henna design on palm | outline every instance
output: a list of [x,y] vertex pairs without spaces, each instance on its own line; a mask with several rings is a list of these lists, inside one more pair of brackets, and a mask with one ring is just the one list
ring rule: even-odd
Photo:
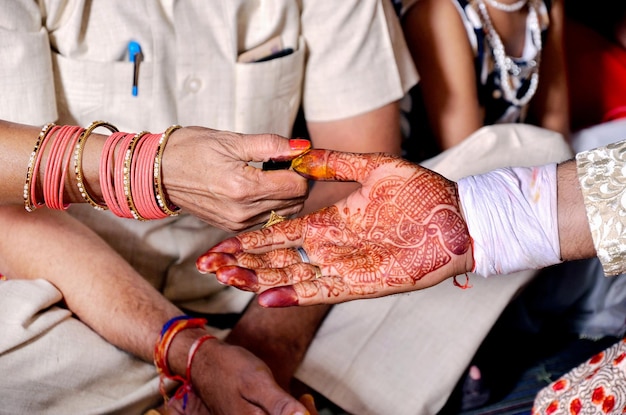
[[[471,246],[471,240],[460,211],[455,184],[434,172],[397,157],[383,154],[358,154],[313,150],[293,162],[294,169],[307,177],[319,180],[360,181],[362,188],[334,205],[301,218],[286,221],[259,231],[246,232],[215,247],[199,259],[199,270],[217,271],[218,279],[225,283],[260,293],[259,301],[268,306],[304,304],[333,303],[360,298],[376,297],[423,288],[436,283],[444,277],[455,275],[454,268],[431,282],[419,283],[423,278],[451,264],[453,259],[467,254]],[[313,264],[302,264],[294,248],[301,245],[305,249]],[[232,255],[227,267],[216,266],[224,259],[219,256]],[[324,278],[314,278],[314,266],[322,268]]]

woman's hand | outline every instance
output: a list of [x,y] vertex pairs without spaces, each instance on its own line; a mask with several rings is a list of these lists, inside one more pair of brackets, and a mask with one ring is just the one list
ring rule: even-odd
[[289,139],[271,134],[248,135],[219,131],[201,127],[184,127],[172,133],[164,152],[162,170],[164,186],[171,202],[188,212],[222,229],[238,231],[266,221],[271,211],[287,217],[300,211],[308,193],[307,180],[293,171],[285,170],[266,171],[249,165],[248,162],[287,161],[298,156],[310,148],[310,141],[302,139]]
[[335,152],[326,150],[312,150],[293,161],[293,168],[308,178],[319,180],[358,181],[363,187],[334,205],[300,218],[282,222],[267,228],[243,233],[220,243],[197,259],[197,268],[202,272],[214,272],[222,283],[260,294],[258,302],[267,307],[339,303],[356,299],[377,297],[429,287],[447,278],[468,272],[472,268],[471,241],[459,204],[456,184],[434,172],[397,157],[381,154],[359,154]]

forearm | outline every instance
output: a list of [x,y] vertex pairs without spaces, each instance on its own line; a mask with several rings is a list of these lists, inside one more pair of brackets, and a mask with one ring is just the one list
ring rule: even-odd
[[[3,167],[0,171],[0,205],[24,205],[24,189],[30,159],[34,152],[35,145],[42,128],[41,126],[33,126],[0,121],[0,141],[1,145],[0,158],[0,163]],[[86,143],[83,153],[83,169],[84,181],[92,196],[98,200],[102,200],[102,194],[99,181],[99,165],[100,157],[106,136],[96,133],[92,133]],[[64,201],[71,203],[77,203],[86,202],[79,192],[72,158],[70,162],[70,167],[65,178],[64,195]],[[43,200],[43,178],[49,155],[50,145],[41,149],[41,158],[38,170],[38,175],[32,180],[38,200]],[[68,153],[73,153],[73,149],[68,149]]]
[[93,232],[66,213],[42,209],[32,213],[26,213],[22,207],[0,207],[0,272],[11,278],[33,279],[44,278],[60,290],[69,309],[86,324],[111,343],[147,361],[152,361],[153,348],[162,326],[169,318],[182,313],[151,286],[128,264]]
[[[398,102],[393,102],[375,110],[346,119],[329,122],[309,122],[307,125],[314,148],[363,153],[375,153],[380,152],[399,155],[401,150],[400,113]],[[332,204],[350,194],[358,188],[361,184],[344,182],[314,182],[304,208],[301,214],[309,213]]]
[[289,390],[290,382],[295,372],[304,358],[307,350],[324,318],[330,309],[330,305],[321,305],[309,307],[294,307],[279,309],[269,309],[261,306],[254,300],[227,338],[227,342],[241,346],[251,351],[269,365],[278,384],[286,390]]
[[557,186],[559,242],[561,249],[561,257],[565,261],[594,257],[596,254],[589,226],[589,222],[586,213],[575,161],[571,160],[558,165],[557,174],[558,179]]

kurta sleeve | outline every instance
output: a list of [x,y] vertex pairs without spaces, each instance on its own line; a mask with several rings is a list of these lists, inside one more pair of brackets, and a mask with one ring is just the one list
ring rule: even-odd
[[587,216],[597,255],[607,276],[613,276],[626,272],[626,140],[620,142],[577,154],[576,159],[578,175],[582,190]]
[[2,96],[0,103],[0,119],[21,123],[38,124],[55,121],[57,117],[49,40],[48,33],[42,22],[42,16],[37,2],[31,1],[0,0],[0,49],[2,57],[2,65],[0,65],[0,89]]
[[302,17],[302,32],[308,51],[303,98],[303,105],[308,121],[331,121],[352,116],[373,110],[401,98],[417,81],[417,74],[403,36],[399,22],[390,0],[357,0],[327,1],[313,0],[304,2]]

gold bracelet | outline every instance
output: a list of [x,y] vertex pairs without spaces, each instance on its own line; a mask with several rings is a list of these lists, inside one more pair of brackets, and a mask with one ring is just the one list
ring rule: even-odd
[[75,147],[74,156],[74,168],[78,190],[85,201],[91,205],[95,210],[106,210],[109,208],[104,204],[98,204],[95,200],[89,193],[84,183],[84,176],[82,166],[82,161],[85,143],[87,139],[96,128],[101,127],[107,128],[111,133],[118,132],[118,129],[114,126],[104,121],[94,121],[84,131],[79,138]]
[[33,183],[33,172],[38,154],[41,149],[41,144],[46,135],[52,127],[56,125],[53,121],[42,127],[35,143],[34,149],[31,153],[28,164],[23,196],[26,212],[33,212],[38,206],[34,204],[31,198],[31,191]]
[[162,185],[161,166],[164,149],[171,134],[183,126],[177,125],[172,125],[163,133],[159,141],[157,151],[154,162],[154,185],[157,202],[162,211],[169,216],[176,216],[180,213],[180,208],[171,204],[167,199]]
[[147,131],[143,131],[136,134],[129,143],[124,155],[124,163],[123,180],[124,192],[128,206],[134,219],[142,221],[146,221],[146,218],[142,217],[139,213],[134,202],[132,195],[131,183],[133,171],[131,169],[132,160],[137,142],[145,135],[150,133]]

